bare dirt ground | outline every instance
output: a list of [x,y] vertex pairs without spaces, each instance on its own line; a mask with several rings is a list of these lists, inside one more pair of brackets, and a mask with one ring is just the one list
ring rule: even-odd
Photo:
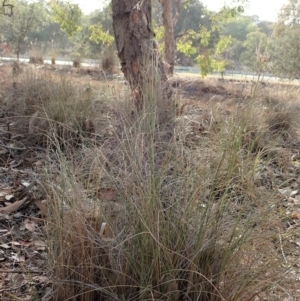
[[[30,132],[28,119],[35,113],[30,99],[23,98],[23,88],[18,78],[12,75],[12,68],[10,64],[1,64],[0,69],[0,292],[1,300],[44,300],[51,300],[51,276],[48,266],[44,227],[47,210],[42,180],[45,154],[47,150],[45,145],[36,141]],[[192,148],[211,128],[213,123],[217,125],[220,118],[226,118],[240,110],[255,96],[256,102],[262,111],[278,106],[286,101],[293,102],[294,111],[300,111],[300,101],[297,87],[285,86],[269,83],[261,83],[257,85],[247,81],[204,80],[177,76],[170,80],[178,100],[177,109],[177,118],[183,117],[190,120],[186,143]],[[272,164],[265,166],[262,172],[257,176],[261,182],[261,188],[277,194],[281,201],[281,210],[286,217],[284,224],[278,225],[286,235],[293,229],[300,229],[300,139],[297,121],[293,126],[289,139],[277,141],[273,148],[274,158]],[[51,66],[32,66],[22,65],[21,69],[33,68],[41,73],[47,69],[45,74],[59,80],[63,74],[70,77],[75,84],[87,90],[91,89],[100,95],[104,90],[115,95],[119,93],[116,82],[126,84],[120,75],[107,75],[99,70],[88,68],[77,69]],[[300,237],[289,237],[289,248],[282,251],[283,264],[290,264],[290,300],[300,300],[300,266],[299,262],[300,250]],[[27,123],[20,117],[17,106],[27,106]],[[92,121],[96,125],[95,134],[100,131],[97,127],[99,123],[96,119]],[[217,111],[218,115],[212,115],[211,110]],[[19,100],[14,103],[13,95]]]

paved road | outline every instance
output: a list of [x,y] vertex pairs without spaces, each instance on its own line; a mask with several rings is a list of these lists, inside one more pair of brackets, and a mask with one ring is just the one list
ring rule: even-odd
[[[239,74],[234,71],[226,71],[224,77],[224,78],[228,79],[245,80],[257,80],[258,76],[252,73],[250,74],[243,73]],[[175,73],[181,74],[188,77],[196,77],[200,76],[199,68],[193,67],[175,66]],[[288,79],[279,78],[274,76],[266,75],[261,76],[260,80],[267,82],[268,81],[286,82],[295,84],[299,84],[299,81],[297,80],[292,81]],[[91,59],[89,60],[82,60],[84,61],[80,64],[85,67],[95,67],[100,65],[100,60],[95,60]],[[67,60],[56,60],[56,65],[68,66],[72,66],[74,62]],[[17,59],[12,57],[0,57],[0,60],[7,61],[12,61]],[[220,73],[208,75],[209,77],[216,78],[220,78]],[[29,58],[20,58],[20,62],[29,62]],[[51,59],[44,59],[44,63],[51,64]]]
[[[95,66],[99,66],[100,62],[101,61],[93,60],[85,60],[80,64],[83,66],[88,67]],[[64,60],[56,60],[56,65],[61,65],[70,66],[74,65],[72,61]],[[16,58],[10,57],[0,57],[0,60],[7,61],[12,61],[16,60]],[[29,58],[20,58],[19,61],[28,63],[29,62]],[[44,63],[49,64],[51,64],[51,60],[49,59],[44,59]]]

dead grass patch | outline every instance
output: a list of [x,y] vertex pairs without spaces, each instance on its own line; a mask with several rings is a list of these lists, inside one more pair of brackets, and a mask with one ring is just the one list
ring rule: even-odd
[[[117,81],[107,81],[97,85],[102,87],[96,91],[90,86],[79,88],[80,77],[78,72],[73,80],[35,75],[16,78],[16,86],[9,89],[9,110],[20,120],[26,121],[24,129],[35,131],[32,136],[45,135],[52,146],[47,148],[43,179],[43,186],[48,204],[47,235],[49,266],[53,275],[52,286],[54,300],[185,300],[213,301],[230,300],[282,300],[290,297],[285,286],[291,280],[285,276],[290,265],[287,255],[290,233],[286,236],[284,231],[288,225],[281,206],[282,197],[272,190],[275,180],[265,175],[267,167],[281,164],[281,170],[289,167],[284,155],[278,151],[288,142],[295,127],[296,116],[290,113],[293,107],[273,105],[246,96],[244,88],[232,87],[227,88],[219,83],[214,88],[212,81],[206,88],[204,83],[194,85],[195,93],[193,98],[181,93],[179,84],[176,97],[179,104],[176,117],[172,107],[173,120],[157,125],[157,113],[150,104],[141,114],[133,116],[128,87]],[[92,120],[97,140],[85,139],[83,132],[92,127],[88,120]],[[81,143],[69,144],[69,132],[77,138],[82,139]]]
[[[156,129],[151,126],[151,117],[144,115],[133,119],[118,101],[113,109],[120,119],[112,118],[110,123],[112,134],[101,147],[92,151],[90,167],[83,180],[64,156],[60,156],[60,176],[47,184],[53,219],[50,224],[50,237],[54,237],[52,230],[59,236],[49,244],[56,280],[56,295],[58,300],[69,298],[76,300],[115,299],[204,300],[254,300],[258,298],[267,298],[274,290],[278,290],[278,296],[283,296],[279,284],[285,269],[281,264],[282,255],[274,245],[274,240],[279,234],[277,225],[281,225],[281,218],[275,210],[278,199],[255,186],[255,176],[262,158],[260,150],[253,151],[253,141],[267,129],[256,122],[263,116],[257,116],[256,111],[250,107],[239,113],[221,120],[221,125],[217,131],[208,128],[206,135],[201,134],[202,140],[195,142],[193,147],[186,146],[183,130],[184,124]],[[251,129],[250,120],[258,127]]]
[[13,128],[18,129],[18,133],[27,133],[27,138],[31,143],[34,141],[45,145],[51,141],[52,137],[59,138],[61,142],[72,143],[76,145],[82,135],[90,136],[94,134],[95,130],[92,119],[96,115],[91,114],[91,106],[95,97],[91,88],[85,88],[76,86],[71,80],[64,77],[54,77],[47,71],[42,70],[36,71],[33,69],[27,68],[22,75],[18,76],[13,83],[13,86],[6,96],[6,101],[5,114],[9,115],[14,121]]

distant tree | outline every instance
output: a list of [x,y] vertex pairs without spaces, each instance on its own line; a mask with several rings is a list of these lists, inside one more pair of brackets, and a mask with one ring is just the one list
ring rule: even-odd
[[[165,59],[169,65],[169,74],[172,74],[173,65],[175,64],[175,57],[183,64],[189,64],[198,62],[202,69],[202,75],[206,74],[206,70],[212,70],[217,67],[222,69],[221,65],[224,66],[224,62],[219,61],[223,56],[219,51],[221,45],[225,46],[225,39],[229,43],[229,37],[225,38],[225,35],[221,34],[219,24],[222,19],[229,19],[243,10],[242,6],[229,7],[225,6],[220,12],[214,14],[208,11],[199,0],[178,0],[174,1],[166,0],[159,0],[163,11],[162,16],[158,18],[160,10],[154,4],[156,37],[158,40],[163,41],[161,48],[165,55]],[[218,53],[214,53],[213,49],[214,47]]]
[[175,38],[177,39],[182,36],[190,29],[196,31],[202,26],[209,26],[211,13],[207,10],[201,1],[195,0],[190,0],[188,1],[182,1],[182,6],[180,12],[177,16],[175,26]]
[[288,0],[288,3],[284,5],[283,6],[280,11],[278,15],[278,21],[276,25],[276,29],[279,33],[281,28],[283,31],[286,27],[291,28],[298,27],[300,24],[300,0]]
[[54,52],[59,51],[63,51],[68,48],[71,47],[72,43],[66,33],[60,30],[60,25],[52,20],[49,14],[44,9],[41,13],[42,22],[39,22],[39,26],[35,28],[28,33],[28,38],[30,41],[34,41],[34,45],[43,51],[44,53],[48,51]]
[[[230,35],[223,35],[221,32],[221,27],[225,20],[236,17],[239,12],[238,12],[237,8],[224,7],[219,13],[211,13],[203,9],[203,13],[200,16],[200,20],[203,19],[207,22],[198,22],[199,26],[197,30],[190,29],[178,37],[177,42],[177,51],[182,53],[187,56],[194,57],[194,59],[197,63],[200,69],[201,75],[205,76],[209,73],[216,71],[223,72],[227,64],[227,61],[225,57],[225,50],[231,43],[232,39]],[[194,2],[193,4],[198,5]]]
[[264,33],[268,36],[272,36],[274,31],[274,24],[273,22],[265,21],[261,21],[256,25],[259,27],[260,31]]
[[114,40],[114,38],[109,32],[104,30],[101,24],[97,25],[91,25],[89,28],[91,32],[90,40],[91,40],[98,44],[101,43],[104,45],[109,46],[111,46]]
[[105,51],[109,52],[113,55],[115,51],[115,46],[113,33],[112,20],[112,13],[111,6],[108,2],[101,10],[97,10],[91,13],[83,18],[82,30],[84,35],[84,39],[87,49],[88,56],[92,58],[97,58],[102,57]]
[[241,41],[234,38],[232,38],[231,41],[230,45],[225,49],[225,53],[224,54],[227,60],[227,67],[231,69],[240,69],[241,67],[241,63],[240,58],[242,53],[245,51],[244,42]]
[[229,61],[229,65],[234,68],[241,68],[246,65],[247,67],[251,69],[255,68],[258,52],[258,47],[260,52],[262,50],[262,44],[260,44],[261,36],[255,33],[259,32],[263,33],[267,36],[269,36],[269,32],[267,32],[267,26],[269,26],[269,22],[259,22],[257,16],[238,16],[237,18],[225,21],[222,27],[221,33],[224,35],[230,35],[232,38],[232,42],[226,50],[226,54],[225,55]]
[[200,29],[205,27],[211,31],[211,13],[207,11],[202,3],[197,0],[190,0],[188,4],[183,6],[180,13],[178,20],[175,27],[176,51],[176,58],[178,63],[185,65],[191,65],[195,64],[195,60],[198,55],[199,37],[196,36]]
[[290,79],[300,79],[300,42],[299,38],[300,32],[300,28],[293,28],[286,32],[285,34],[275,38],[273,45],[272,57],[273,61],[273,72],[277,75],[283,77],[287,77]]
[[258,73],[269,70],[269,57],[270,55],[268,49],[269,44],[269,40],[266,34],[259,31],[255,31],[248,34],[246,40],[243,45],[246,49],[241,55],[241,60],[244,65],[249,67],[252,70]]
[[90,36],[89,39],[99,45],[100,43],[103,47],[104,48],[109,47],[113,44],[114,40],[112,24],[111,7],[108,3],[104,8],[100,11],[95,12],[89,16],[88,27],[90,32]]
[[275,25],[275,37],[273,49],[273,55],[274,63],[273,69],[274,73],[279,75],[288,77],[291,79],[300,79],[300,42],[299,38],[300,30],[300,0],[289,0],[287,4],[282,7],[280,11],[278,16],[278,20]]
[[39,3],[28,3],[27,1],[19,0],[14,0],[10,2],[14,5],[13,15],[9,18],[5,18],[1,24],[1,31],[6,35],[7,41],[14,45],[15,51],[17,55],[17,59],[19,60],[20,52],[22,46],[29,33],[36,27],[39,22],[40,18],[39,10],[40,8]]
[[229,35],[236,40],[244,42],[246,40],[247,36],[250,32],[259,31],[259,29],[258,25],[254,23],[252,17],[238,16],[237,18],[226,20],[225,21],[222,27],[221,32],[223,35]]
[[74,4],[69,2],[66,2],[51,0],[49,4],[49,5],[51,9],[51,14],[53,21],[59,24],[62,31],[66,32],[71,38],[75,33],[79,32],[81,28],[80,23],[81,25],[82,12],[78,4]]

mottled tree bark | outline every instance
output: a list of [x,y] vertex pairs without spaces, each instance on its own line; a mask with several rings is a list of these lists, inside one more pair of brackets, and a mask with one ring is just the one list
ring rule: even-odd
[[151,0],[112,0],[113,22],[114,32],[118,55],[121,65],[122,71],[129,83],[131,88],[137,111],[141,111],[145,107],[145,103],[149,100],[150,89],[153,96],[160,104],[162,100],[167,101],[171,96],[171,90],[168,83],[164,64],[159,55],[151,27]]
[[175,48],[176,46],[175,41],[174,28],[173,17],[173,13],[172,0],[159,0],[162,6],[162,14],[163,22],[165,33],[164,39],[165,49],[165,59],[168,65],[168,67],[167,71],[169,75],[173,75],[175,62]]

